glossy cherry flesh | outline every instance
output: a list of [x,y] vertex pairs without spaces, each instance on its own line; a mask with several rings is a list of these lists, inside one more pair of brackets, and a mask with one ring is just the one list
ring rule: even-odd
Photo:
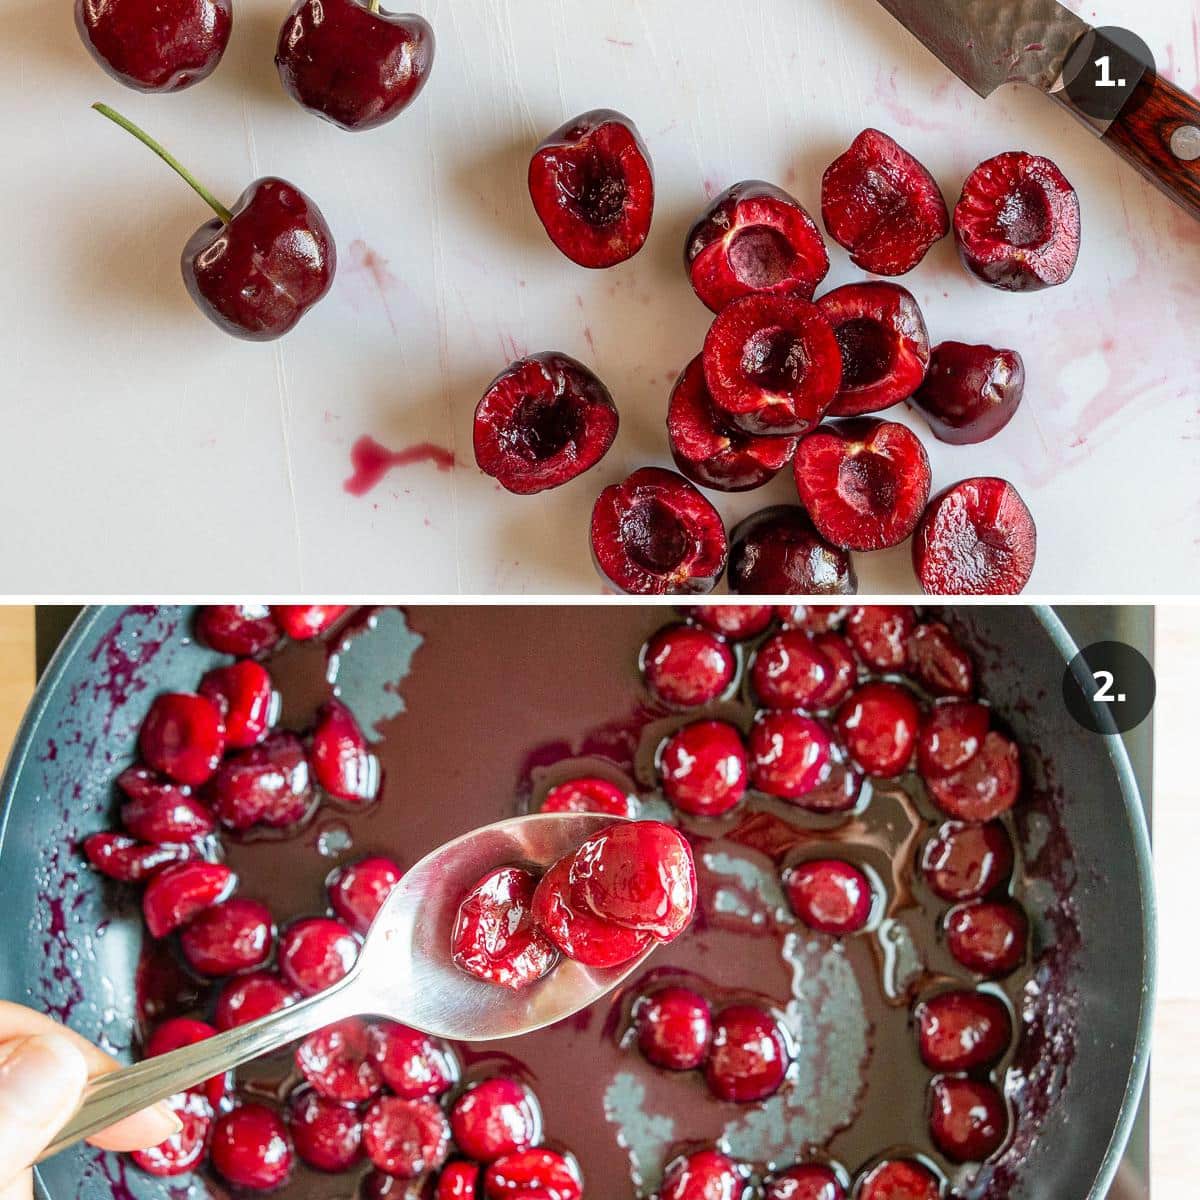
[[200,310],[222,330],[242,339],[265,341],[285,335],[330,289],[336,268],[336,249],[330,229],[317,206],[297,187],[281,179],[266,176],[250,184],[231,210],[223,205],[155,141],[107,106],[93,106],[142,141],[187,181],[218,215],[194,232],[183,251],[181,265],[185,286]]
[[344,129],[353,131],[372,129],[393,119],[413,102],[428,80],[434,57],[435,43],[432,27],[417,14],[394,14],[381,8],[378,0],[298,0],[287,16],[280,33],[275,61],[284,89],[304,107]]
[[125,85],[143,92],[172,92],[182,90],[208,77],[220,62],[232,30],[232,0],[75,0],[75,22],[86,49],[107,73]]

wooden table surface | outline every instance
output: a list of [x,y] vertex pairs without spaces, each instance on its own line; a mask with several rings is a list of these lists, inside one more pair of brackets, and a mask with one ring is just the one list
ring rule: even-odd
[[[1155,797],[1154,808],[1157,874],[1161,920],[1161,961],[1152,1084],[1152,1171],[1154,1200],[1193,1200],[1200,1173],[1200,1096],[1196,1032],[1200,1029],[1200,956],[1195,952],[1196,862],[1200,849],[1200,805],[1196,801],[1196,769],[1181,750],[1196,744],[1194,723],[1196,679],[1200,679],[1200,607],[1159,607],[1157,617],[1156,665],[1159,689],[1156,711]],[[6,755],[35,683],[33,608],[0,605],[0,755]]]

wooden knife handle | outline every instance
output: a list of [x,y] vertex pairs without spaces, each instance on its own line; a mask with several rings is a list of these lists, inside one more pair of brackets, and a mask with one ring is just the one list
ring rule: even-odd
[[1200,102],[1157,75],[1142,79],[1104,136],[1105,141],[1162,191],[1200,220]]

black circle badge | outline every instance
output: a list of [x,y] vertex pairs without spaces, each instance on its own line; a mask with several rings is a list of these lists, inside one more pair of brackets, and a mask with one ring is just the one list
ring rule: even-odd
[[1111,121],[1118,116],[1141,81],[1152,82],[1157,72],[1151,50],[1136,34],[1121,28],[1107,26],[1088,31],[1076,44],[1068,56],[1062,70],[1064,90],[1076,108],[1094,120]]
[[1142,723],[1151,712],[1156,698],[1156,682],[1153,669],[1146,657],[1133,647],[1117,641],[1104,641],[1089,645],[1074,657],[1064,675],[1062,689],[1065,705],[1076,722],[1090,732],[1104,734],[1129,731]]

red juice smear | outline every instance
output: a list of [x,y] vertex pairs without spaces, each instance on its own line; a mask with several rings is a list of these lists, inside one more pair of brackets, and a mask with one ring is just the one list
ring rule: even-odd
[[392,451],[370,436],[362,436],[351,449],[351,464],[354,472],[344,483],[344,491],[360,497],[372,490],[392,468],[411,465],[422,462],[433,462],[440,471],[451,470],[456,464],[454,453],[448,449],[429,442],[415,444],[398,451]]

